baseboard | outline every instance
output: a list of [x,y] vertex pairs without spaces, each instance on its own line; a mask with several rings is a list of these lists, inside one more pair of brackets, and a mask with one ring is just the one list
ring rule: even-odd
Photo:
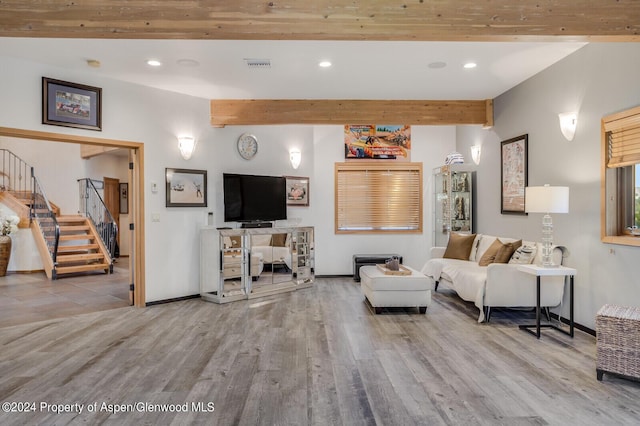
[[[578,323],[574,322],[574,328],[575,328],[586,333],[591,335],[595,337],[596,335],[596,331]],[[569,325],[569,319],[568,319],[564,317],[559,317],[559,315],[552,312],[550,312],[550,317],[554,319],[558,320],[567,325]]]
[[150,306],[169,303],[198,298],[200,298],[200,294],[196,294],[194,295],[186,296],[175,298],[160,300],[158,301],[146,302],[145,306]]
[[353,276],[353,274],[349,274],[341,275],[343,274],[339,274],[337,275],[315,275],[315,278],[343,278],[348,277],[352,278]]

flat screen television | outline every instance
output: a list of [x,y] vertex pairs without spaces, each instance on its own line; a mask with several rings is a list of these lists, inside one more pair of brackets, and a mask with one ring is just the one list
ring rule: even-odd
[[253,222],[283,220],[287,218],[286,195],[286,179],[282,177],[223,173],[224,222]]

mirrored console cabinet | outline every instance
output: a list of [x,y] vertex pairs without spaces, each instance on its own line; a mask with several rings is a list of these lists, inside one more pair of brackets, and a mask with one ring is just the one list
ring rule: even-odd
[[200,294],[204,300],[221,303],[254,298],[290,291],[311,286],[314,281],[314,227],[225,229],[219,230],[213,227],[206,227],[201,229]]

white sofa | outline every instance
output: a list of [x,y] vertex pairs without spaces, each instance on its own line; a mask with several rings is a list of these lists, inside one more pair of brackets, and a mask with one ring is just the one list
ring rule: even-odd
[[285,265],[290,269],[292,268],[292,261],[291,246],[289,234],[261,234],[259,235],[252,235],[251,248],[252,253],[257,253],[261,254],[265,265]]
[[[536,307],[536,277],[517,270],[518,263],[492,263],[482,267],[478,263],[486,251],[497,238],[503,243],[515,242],[516,239],[477,234],[474,240],[468,260],[443,258],[446,247],[435,247],[431,249],[431,256],[422,269],[423,273],[433,281],[436,292],[439,284],[444,284],[453,289],[463,300],[473,302],[480,310],[478,322],[489,321],[492,307]],[[541,290],[541,306],[546,308],[561,305],[564,292],[564,277],[545,277]],[[535,247],[535,256],[530,263],[541,264],[542,243],[523,241],[522,246]],[[559,246],[554,246],[553,255],[555,264],[561,264],[566,250]]]

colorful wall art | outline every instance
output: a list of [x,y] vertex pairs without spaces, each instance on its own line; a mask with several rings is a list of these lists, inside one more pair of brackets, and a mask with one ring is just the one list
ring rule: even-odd
[[411,129],[409,125],[387,125],[380,124],[376,125],[344,125],[345,159],[387,159],[405,161],[410,161],[411,143]]

